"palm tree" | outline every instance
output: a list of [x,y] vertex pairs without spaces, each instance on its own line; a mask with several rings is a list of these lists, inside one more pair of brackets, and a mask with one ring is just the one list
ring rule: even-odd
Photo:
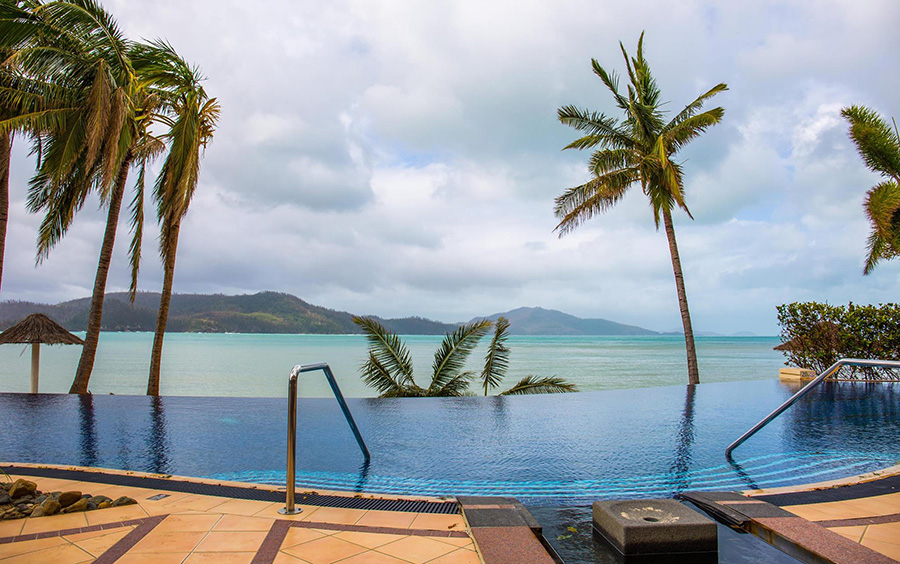
[[[365,317],[354,317],[352,321],[361,327],[369,343],[369,355],[361,370],[364,383],[379,391],[381,397],[457,397],[471,394],[468,387],[477,374],[471,371],[463,371],[466,360],[482,338],[490,329],[492,322],[485,319],[461,326],[455,331],[446,335],[435,354],[432,369],[432,381],[427,388],[419,386],[414,380],[411,356],[406,346],[398,336],[373,319]],[[509,350],[503,345],[507,336],[508,322],[501,317],[485,359],[485,366],[482,372],[485,391],[498,385],[507,371]],[[575,386],[557,377],[542,378],[528,375],[513,387],[498,395],[514,395],[569,392],[578,391]]]
[[[128,55],[131,44],[120,32],[112,16],[93,0],[68,0],[45,3],[35,1],[25,2],[31,17],[14,22],[19,28],[31,26],[22,46],[11,58],[24,75],[43,86],[44,95],[35,94],[22,100],[41,101],[1,125],[7,130],[26,125],[35,133],[35,150],[38,154],[38,171],[29,183],[29,209],[45,213],[38,238],[38,258],[43,259],[67,231],[90,191],[96,190],[109,211],[96,274],[84,347],[70,393],[86,393],[98,344],[106,282],[128,175],[132,164],[141,167],[159,150],[159,143],[149,133],[150,115],[158,101],[136,74]],[[134,204],[133,220],[142,219],[142,174]],[[132,263],[135,276],[140,245],[132,243]],[[0,21],[0,35],[14,24]],[[139,225],[133,225],[136,239],[140,234]]]
[[872,230],[867,243],[868,253],[864,268],[864,275],[869,275],[879,261],[900,257],[900,134],[895,120],[893,131],[888,125],[874,110],[861,106],[851,106],[842,110],[842,114],[850,124],[850,136],[856,146],[861,157],[869,169],[881,175],[885,180],[872,188],[867,193],[865,208]]
[[201,155],[213,135],[220,110],[217,100],[208,96],[200,84],[203,79],[198,69],[191,66],[179,56],[168,43],[158,41],[148,45],[141,45],[136,48],[133,56],[137,68],[142,77],[153,84],[162,103],[157,119],[170,128],[163,138],[168,144],[169,149],[155,186],[154,195],[158,208],[157,216],[160,223],[160,253],[164,268],[164,281],[151,356],[147,395],[159,396],[160,370],[163,343],[172,293],[176,255],[181,223],[187,212],[198,182]]
[[585,134],[564,148],[584,150],[599,147],[591,155],[589,165],[593,178],[584,184],[569,189],[555,199],[555,213],[560,222],[556,228],[561,237],[571,232],[584,222],[610,209],[623,198],[630,187],[637,183],[650,201],[657,231],[662,218],[668,242],[685,336],[689,384],[700,383],[693,334],[683,276],[671,213],[676,204],[692,218],[684,199],[683,172],[681,165],[672,160],[677,151],[723,118],[724,109],[719,107],[700,113],[702,106],[710,98],[728,88],[725,84],[718,84],[689,104],[669,121],[665,121],[659,89],[643,55],[643,32],[638,43],[636,58],[630,58],[620,41],[620,47],[625,60],[629,82],[626,95],[619,92],[618,76],[613,72],[607,72],[597,61],[592,59],[593,71],[612,94],[616,105],[625,115],[621,120],[599,113],[568,106],[558,109],[559,121]]

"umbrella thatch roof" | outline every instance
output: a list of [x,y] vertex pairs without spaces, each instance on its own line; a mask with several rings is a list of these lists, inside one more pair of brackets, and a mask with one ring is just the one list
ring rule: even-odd
[[83,345],[85,341],[70,333],[64,328],[44,314],[32,314],[17,324],[0,333],[0,344],[27,344],[32,343],[55,344],[72,344]]

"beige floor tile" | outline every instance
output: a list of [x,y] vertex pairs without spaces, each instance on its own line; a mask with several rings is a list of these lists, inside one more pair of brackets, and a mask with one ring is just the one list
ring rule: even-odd
[[189,553],[137,553],[129,552],[118,559],[115,564],[182,564],[189,555]]
[[327,535],[322,531],[312,529],[296,527],[293,527],[288,530],[282,543],[281,548],[289,548],[301,544],[326,537]]
[[0,538],[11,537],[19,535],[25,523],[25,519],[16,519],[18,520],[0,521]]
[[900,545],[900,523],[888,523],[888,524],[869,525],[863,537],[864,540],[872,540],[890,543]]
[[832,527],[828,527],[830,531],[837,533],[854,542],[859,543],[867,527],[865,525],[861,526]]
[[[99,531],[100,534],[86,533],[78,535],[68,536],[64,538],[95,557],[98,557],[126,536],[134,527],[124,527],[119,529]],[[93,535],[86,538],[85,535]]]
[[279,552],[273,561],[273,564],[311,564],[307,561],[299,558],[288,554],[283,552]]
[[57,546],[8,558],[3,560],[3,564],[36,564],[41,563],[64,564],[79,564],[87,561],[91,561],[95,558],[88,553],[73,545],[66,543],[65,545]]
[[417,514],[417,515],[410,528],[416,529],[433,530],[454,530],[461,531],[465,529],[462,515]]
[[415,513],[406,512],[370,510],[355,523],[357,525],[379,527],[384,527],[404,529],[408,529],[416,517]]
[[259,513],[269,508],[273,504],[270,502],[266,502],[250,500],[230,499],[219,505],[214,506],[214,510],[219,513],[249,516]]
[[322,522],[336,524],[355,524],[365,515],[366,511],[350,509],[325,507],[321,507],[307,514],[304,520],[316,522]]
[[94,511],[90,511],[85,513],[86,518],[89,525],[93,525],[125,521],[148,517],[148,515],[140,505],[129,505],[128,506],[114,507]]
[[213,508],[220,505],[229,500],[228,498],[213,496],[189,495],[169,502],[165,500],[160,501],[159,508],[166,508],[167,513],[174,513],[191,510],[200,511],[209,511]]
[[214,531],[268,531],[275,522],[275,518],[250,517],[235,515],[223,515],[213,528]]
[[66,540],[60,537],[54,537],[50,538],[38,539],[12,543],[0,544],[0,559],[8,558],[14,556],[27,553],[34,552],[52,547],[61,546],[68,544]]
[[479,564],[482,562],[475,551],[463,549],[459,549],[455,551],[431,561],[427,564]]
[[87,527],[87,520],[84,512],[62,515],[58,515],[47,517],[27,518],[22,530],[22,534],[36,533],[61,530],[84,527]]
[[197,546],[206,534],[203,532],[166,532],[158,533],[152,530],[148,535],[138,542],[129,552],[137,553],[160,552],[170,552],[189,553]]
[[366,549],[357,545],[329,536],[292,547],[282,549],[282,552],[292,555],[307,561],[311,564],[329,564],[358,554],[366,551]]
[[251,564],[256,552],[194,552],[185,560],[184,564]]
[[869,540],[864,538],[861,544],[884,555],[894,559],[900,561],[900,544],[889,543],[887,542],[875,540]]
[[285,507],[285,503],[283,502],[263,502],[266,504],[259,507],[261,508],[252,516],[271,517],[273,511],[280,517],[284,517],[277,513],[278,510]]
[[240,532],[230,531],[218,532],[214,531],[209,533],[194,550],[196,552],[256,552],[260,547],[267,534],[267,531]]
[[866,511],[873,516],[889,515],[893,514],[900,513],[900,506],[894,501],[890,499],[885,499],[886,496],[875,496],[877,497],[856,499],[851,502],[853,506],[859,510]]
[[474,544],[471,538],[467,537],[431,537],[435,540],[458,547],[474,547]]
[[315,520],[310,518],[310,516],[322,508],[316,506],[300,505],[295,506],[302,510],[301,513],[290,515],[282,515],[277,511],[284,507],[285,503],[274,503],[252,516],[257,517],[296,521],[309,520]]
[[456,548],[452,546],[427,537],[419,537],[414,536],[404,538],[376,549],[380,552],[416,563],[424,563],[454,551]]
[[377,548],[384,545],[404,538],[407,535],[382,534],[347,531],[343,531],[333,535],[337,538],[371,549]]
[[373,551],[368,551],[340,561],[340,564],[409,564],[409,561],[396,558],[388,555]]
[[183,514],[169,515],[153,529],[156,532],[209,532],[217,523],[223,515],[214,513],[207,514],[201,513],[196,514]]

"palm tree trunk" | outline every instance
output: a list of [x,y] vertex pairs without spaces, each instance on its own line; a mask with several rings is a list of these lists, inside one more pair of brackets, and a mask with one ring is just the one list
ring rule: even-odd
[[101,249],[92,297],[88,324],[82,352],[74,381],[68,393],[86,394],[98,345],[106,283],[116,236],[117,225],[129,170],[133,157],[129,151],[121,165],[110,199],[107,224]]
[[12,139],[10,133],[0,134],[0,284],[2,284],[2,276],[5,247],[5,242],[8,220],[9,194],[9,172],[11,156]]
[[683,276],[671,214],[669,210],[663,209],[664,226],[669,246],[683,326],[686,345],[689,385],[699,384],[698,366],[693,333]]
[[164,262],[164,281],[161,298],[151,357],[150,371],[148,380],[147,395],[154,396],[159,396],[161,356],[164,336],[166,328],[173,287],[176,253],[181,220],[177,219],[173,224],[168,238],[171,247],[167,253]]

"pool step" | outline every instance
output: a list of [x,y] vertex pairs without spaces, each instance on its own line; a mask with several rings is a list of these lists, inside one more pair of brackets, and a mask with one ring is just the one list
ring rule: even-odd
[[468,528],[484,564],[565,564],[543,537],[541,525],[517,499],[509,497],[477,496],[459,496],[457,499]]

